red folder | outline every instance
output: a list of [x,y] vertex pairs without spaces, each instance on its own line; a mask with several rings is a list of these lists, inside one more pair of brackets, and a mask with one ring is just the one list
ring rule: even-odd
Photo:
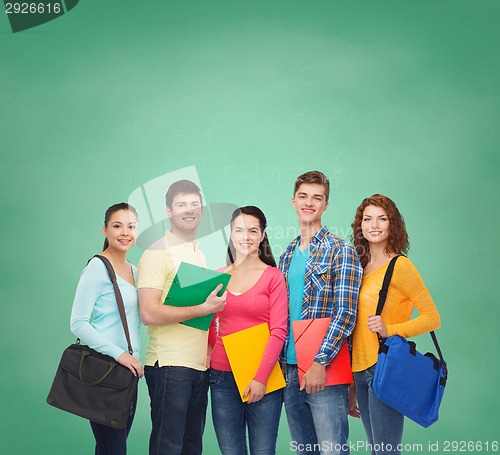
[[[312,364],[316,355],[318,352],[332,319],[330,318],[318,318],[314,319],[292,321],[293,330],[298,367],[298,373],[300,382],[302,382],[303,377]],[[352,383],[353,379],[348,344],[345,340],[337,355],[326,369],[326,386]]]

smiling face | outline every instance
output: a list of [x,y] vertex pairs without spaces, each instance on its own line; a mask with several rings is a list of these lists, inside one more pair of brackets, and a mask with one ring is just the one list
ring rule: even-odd
[[390,224],[388,216],[386,212],[383,208],[373,205],[369,205],[364,209],[361,224],[361,229],[363,237],[371,244],[378,244],[387,247],[389,236],[389,228]]
[[172,207],[167,207],[167,214],[170,220],[172,233],[176,234],[176,235],[184,233],[195,233],[200,223],[203,209],[199,194],[191,193],[177,193],[172,200]]
[[264,237],[265,232],[261,231],[259,220],[253,216],[245,214],[241,214],[234,219],[231,230],[231,239],[235,249],[237,258],[240,257],[252,255],[258,255],[259,247]]
[[113,249],[122,252],[126,252],[135,244],[137,229],[137,216],[132,211],[126,210],[118,210],[112,214],[105,227],[103,227],[103,234],[108,239],[109,245],[108,249]]
[[292,204],[297,214],[299,220],[299,224],[306,225],[321,226],[321,216],[328,207],[324,186],[320,184],[315,184],[303,183],[298,188],[292,200]]

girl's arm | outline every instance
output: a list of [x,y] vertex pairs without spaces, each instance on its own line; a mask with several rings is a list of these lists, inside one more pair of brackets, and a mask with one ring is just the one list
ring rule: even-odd
[[416,317],[404,322],[393,324],[386,324],[387,336],[399,335],[405,338],[415,336],[438,329],[441,323],[439,314],[429,291],[424,284],[423,280],[415,267],[408,258],[401,257],[396,264],[395,273],[394,271],[395,284],[411,301],[417,309],[420,314]]
[[267,343],[261,363],[254,379],[262,384],[266,384],[268,377],[276,362],[281,352],[287,335],[288,313],[288,302],[287,291],[283,275],[276,268],[274,273],[271,278],[269,285],[269,321],[270,337]]
[[94,306],[102,294],[105,287],[110,279],[107,271],[103,263],[98,258],[93,258],[82,272],[76,291],[71,314],[70,327],[73,334],[82,340],[82,342],[99,352],[110,356],[117,360],[125,352],[121,348],[102,335],[94,328],[90,322],[94,310]]

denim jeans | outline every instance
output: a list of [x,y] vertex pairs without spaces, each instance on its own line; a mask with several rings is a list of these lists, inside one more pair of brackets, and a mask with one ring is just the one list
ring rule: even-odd
[[116,429],[97,423],[90,421],[91,428],[96,442],[95,455],[126,455],[126,441],[134,419],[136,405],[135,402],[132,406],[131,412],[125,427],[121,429]]
[[349,454],[348,437],[349,430],[348,425],[348,385],[327,386],[324,390],[313,394],[307,394],[305,390],[300,391],[300,384],[296,365],[287,364],[287,385],[284,391],[284,403],[292,441],[290,446],[297,455],[308,454],[317,454],[340,455]]
[[372,388],[372,384],[375,372],[375,365],[365,370],[355,373],[354,377],[356,385],[356,393],[361,417],[370,446],[372,455],[400,454],[401,452],[398,447],[402,440],[404,421],[404,416],[378,399]]
[[152,427],[149,448],[150,455],[197,455],[202,453],[202,438],[206,417],[206,410],[208,402],[208,371],[200,371],[185,367],[175,366],[158,367],[156,363],[155,366],[145,366],[144,372],[150,396]]
[[278,429],[282,406],[282,391],[278,390],[265,395],[261,401],[249,404],[242,401],[232,373],[211,369],[210,374],[211,405],[213,422],[220,450],[223,455],[244,455],[248,453],[247,447],[246,428],[248,428],[248,436],[251,455],[275,455]]

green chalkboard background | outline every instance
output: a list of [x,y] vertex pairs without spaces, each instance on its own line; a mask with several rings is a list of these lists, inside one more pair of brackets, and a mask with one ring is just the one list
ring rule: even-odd
[[[337,234],[347,239],[355,209],[363,198],[378,191],[393,198],[406,218],[412,246],[409,255],[420,271],[439,308],[443,323],[438,335],[451,371],[438,423],[426,430],[408,421],[404,437],[405,444],[420,444],[406,453],[431,453],[429,442],[442,453],[447,441],[483,442],[468,453],[481,453],[499,438],[498,348],[498,243],[495,236],[500,225],[498,200],[500,107],[499,2],[481,0],[365,1],[295,1],[83,0],[69,12],[36,28],[13,33],[6,15],[0,15],[1,260],[0,265],[1,313],[0,438],[3,454],[93,454],[93,440],[87,422],[49,407],[44,402],[63,348],[74,340],[68,328],[72,299],[81,268],[102,244],[101,226],[105,207],[125,199],[154,179],[178,171],[196,174],[209,203],[258,204],[269,217],[271,242],[277,253],[296,235],[295,215],[289,204],[294,180],[299,173],[318,168],[332,179],[331,205],[323,220]],[[139,408],[129,442],[129,454],[146,454],[150,426],[146,385],[141,381]],[[206,453],[215,454],[218,450],[209,414],[205,438]],[[289,432],[283,415],[277,453],[289,453]],[[361,422],[351,419],[351,442],[365,441]],[[142,250],[137,246],[129,257],[136,264]],[[427,335],[418,339],[421,348],[431,347]],[[148,339],[143,329],[142,353]]]

